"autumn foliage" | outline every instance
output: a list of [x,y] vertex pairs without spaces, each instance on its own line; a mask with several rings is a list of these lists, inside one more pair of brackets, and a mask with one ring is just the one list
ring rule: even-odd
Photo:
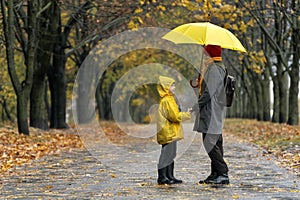
[[295,173],[300,175],[300,126],[293,126],[285,124],[281,124],[268,122],[263,122],[254,120],[244,119],[227,119],[225,125],[224,129],[226,133],[236,137],[236,139],[246,143],[255,144],[262,148],[263,148],[263,155],[274,155],[279,163],[284,166],[290,169]]
[[47,132],[42,131],[37,129],[31,129],[29,136],[17,133],[17,130],[9,127],[7,128],[1,128],[0,131],[0,173],[5,172],[17,165],[23,164],[39,158],[45,155],[56,154],[60,153],[62,151],[66,151],[70,150],[74,148],[82,148],[83,146],[80,139],[78,135],[76,135],[76,130],[71,129],[67,131],[61,130],[51,130]]
[[[255,120],[243,119],[226,119],[224,127],[224,135],[235,138],[236,142],[238,142],[257,145],[262,149],[263,155],[268,157],[268,159],[274,159],[280,163],[283,166],[291,170],[295,173],[300,175],[300,127],[283,124],[277,124],[269,122],[260,122]],[[0,174],[9,171],[13,170],[15,166],[29,163],[33,160],[41,158],[42,156],[49,155],[58,154],[65,151],[69,151],[75,149],[84,149],[83,144],[75,129],[72,128],[63,130],[57,130],[43,131],[31,128],[29,136],[21,134],[18,134],[16,129],[11,127],[4,127],[0,129]],[[130,143],[137,143],[141,144],[141,142],[138,138],[128,139],[126,133],[120,130],[116,124],[111,122],[102,122],[103,129],[107,138],[119,144]]]

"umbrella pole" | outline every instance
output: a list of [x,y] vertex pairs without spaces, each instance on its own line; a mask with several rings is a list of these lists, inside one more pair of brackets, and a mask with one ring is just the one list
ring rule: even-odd
[[203,50],[202,53],[200,64],[199,70],[198,77],[196,81],[196,85],[193,85],[193,80],[190,80],[190,84],[192,88],[195,88],[200,87],[201,72],[201,70],[203,62]]

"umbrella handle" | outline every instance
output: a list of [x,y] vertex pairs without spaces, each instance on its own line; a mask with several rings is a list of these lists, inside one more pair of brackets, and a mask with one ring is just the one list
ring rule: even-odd
[[199,72],[198,77],[198,79],[196,81],[196,85],[193,85],[193,80],[190,80],[190,84],[192,88],[196,88],[201,86],[200,85],[201,74]]
[[196,85],[193,85],[193,80],[190,80],[190,84],[192,88],[196,88],[200,86],[199,83],[198,79]]

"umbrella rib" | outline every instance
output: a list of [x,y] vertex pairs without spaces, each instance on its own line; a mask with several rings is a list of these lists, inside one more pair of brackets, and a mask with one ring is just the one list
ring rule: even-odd
[[205,25],[204,38],[203,36],[204,40],[204,41],[203,40],[204,46],[208,45],[208,43],[207,45],[205,41],[207,41],[207,37],[206,39],[207,35],[207,30],[208,30],[207,26],[209,25],[207,21]]

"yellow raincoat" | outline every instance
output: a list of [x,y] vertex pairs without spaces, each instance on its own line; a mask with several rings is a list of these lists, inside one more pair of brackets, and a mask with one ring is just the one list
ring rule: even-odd
[[160,144],[166,144],[175,141],[183,139],[184,137],[183,131],[181,123],[183,121],[191,118],[190,112],[180,112],[178,106],[174,97],[170,90],[171,85],[175,82],[175,80],[164,76],[160,76],[157,87],[158,92],[161,98],[159,105],[158,111],[157,130],[157,142]]

